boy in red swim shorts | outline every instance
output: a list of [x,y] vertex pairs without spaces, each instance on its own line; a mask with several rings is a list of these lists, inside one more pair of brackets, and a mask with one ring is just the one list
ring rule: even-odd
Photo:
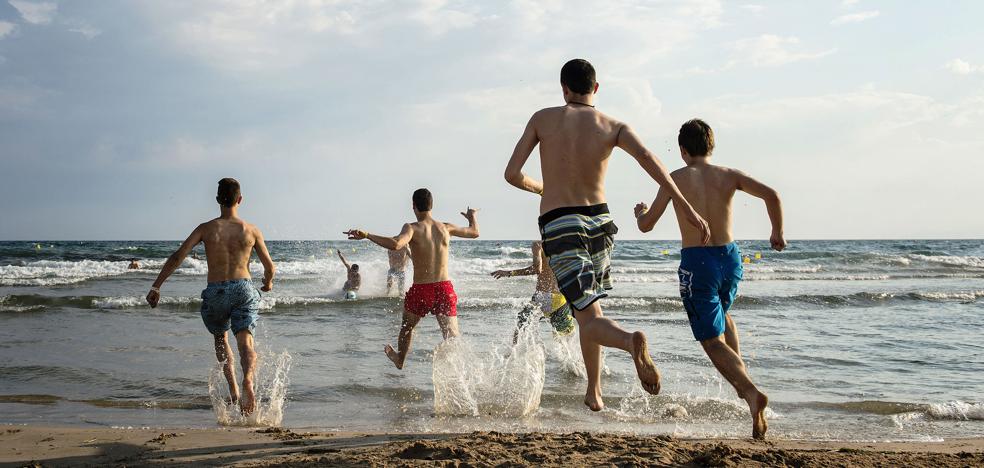
[[477,210],[469,208],[461,214],[470,222],[466,228],[435,220],[431,215],[433,197],[427,189],[418,189],[412,195],[413,209],[417,222],[405,223],[399,235],[392,237],[379,236],[356,228],[345,232],[349,239],[356,240],[367,239],[389,250],[399,250],[409,245],[414,274],[412,286],[405,295],[403,320],[396,351],[388,343],[383,350],[398,369],[402,369],[412,341],[414,328],[427,313],[435,315],[445,340],[460,335],[457,319],[457,297],[448,274],[448,251],[451,237],[476,238],[480,235],[476,215]]

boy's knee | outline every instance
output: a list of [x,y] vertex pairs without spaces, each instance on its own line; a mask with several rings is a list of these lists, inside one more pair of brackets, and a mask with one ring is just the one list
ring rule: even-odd
[[700,341],[703,348],[708,352],[715,351],[727,346],[726,342],[724,340],[724,336],[723,334],[716,337]]

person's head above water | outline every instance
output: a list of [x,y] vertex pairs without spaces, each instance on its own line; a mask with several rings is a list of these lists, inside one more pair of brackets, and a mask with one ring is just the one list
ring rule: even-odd
[[242,199],[240,185],[236,179],[232,178],[223,178],[218,182],[218,186],[216,200],[222,207],[230,208],[241,203]]
[[682,158],[689,164],[693,158],[702,158],[711,156],[713,152],[715,144],[713,131],[707,123],[699,119],[693,119],[684,123],[681,127],[678,136],[678,142]]
[[353,272],[358,272],[359,270],[359,265],[357,264],[353,264],[351,268]]
[[433,204],[433,198],[431,192],[425,188],[420,188],[413,192],[412,198],[413,208],[415,213],[423,213],[431,211]]
[[564,96],[566,101],[570,102],[574,97],[576,101],[584,101],[575,98],[579,96],[588,96],[597,92],[598,86],[594,67],[587,61],[582,59],[572,59],[562,66],[560,79]]

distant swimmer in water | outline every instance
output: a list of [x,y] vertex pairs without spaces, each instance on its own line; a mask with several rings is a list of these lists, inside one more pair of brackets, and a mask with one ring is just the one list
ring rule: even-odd
[[137,259],[131,259],[129,264],[128,267],[129,270],[135,270],[140,268],[140,265]]
[[[226,178],[219,181],[216,199],[220,205],[221,216],[199,225],[167,260],[146,298],[152,308],[157,306],[160,300],[160,288],[197,244],[204,243],[207,259],[207,287],[202,293],[201,316],[208,331],[213,335],[216,357],[223,365],[223,371],[229,387],[232,402],[239,404],[243,415],[250,415],[255,409],[254,375],[256,364],[253,333],[258,317],[260,294],[252,283],[249,268],[250,255],[255,251],[264,268],[262,292],[272,291],[275,266],[266,247],[262,233],[257,227],[239,218],[237,212],[242,200],[239,183],[235,179]],[[231,347],[227,339],[227,331],[231,329],[236,338],[243,373],[241,397],[236,380]]]
[[405,224],[397,236],[385,237],[354,229],[345,232],[351,240],[367,239],[387,249],[396,250],[409,246],[414,273],[412,286],[405,295],[403,320],[398,340],[398,351],[387,344],[384,349],[386,355],[398,369],[402,369],[411,344],[415,326],[429,313],[435,315],[445,340],[459,335],[456,304],[457,297],[448,274],[448,250],[451,237],[479,238],[479,228],[476,216],[477,210],[470,208],[461,213],[470,224],[465,228],[435,220],[431,214],[433,199],[428,189],[418,189],[412,194],[412,205],[417,221]]
[[407,262],[410,257],[410,250],[408,246],[398,250],[388,250],[389,269],[387,273],[387,294],[391,295],[394,286],[397,286],[397,294],[402,295],[405,287],[406,271],[406,266]]
[[[704,246],[702,234],[686,221],[686,214],[674,201],[674,208],[682,238],[681,262],[678,271],[680,292],[695,339],[699,341],[713,364],[748,404],[753,418],[753,438],[764,438],[768,427],[765,412],[769,400],[751,380],[741,356],[737,328],[729,313],[743,275],[742,256],[732,234],[732,201],[736,191],[743,191],[765,202],[772,227],[770,242],[773,250],[782,251],[785,247],[782,207],[779,195],[775,190],[737,170],[711,164],[710,160],[714,147],[714,133],[705,122],[695,119],[685,123],[679,131],[678,140],[681,156],[687,166],[671,173],[671,177],[686,199],[710,225],[711,241]],[[651,208],[640,202],[635,208],[638,227],[643,232],[650,232],[671,201],[670,195],[661,186]]]
[[350,264],[347,262],[340,249],[336,249],[339,257],[347,271],[347,279],[343,287],[345,299],[349,300],[353,300],[357,299],[357,292],[360,288],[361,284],[361,277],[358,264]]
[[536,275],[537,279],[532,304],[525,307],[519,314],[517,318],[517,327],[514,333],[514,344],[518,339],[519,333],[524,328],[539,321],[539,317],[534,318],[534,314],[538,311],[549,320],[556,334],[562,336],[570,335],[574,330],[574,320],[569,306],[566,300],[559,290],[556,280],[543,250],[542,241],[534,241],[531,246],[532,250],[533,262],[531,266],[525,268],[513,270],[497,270],[491,274],[496,279],[507,277]]

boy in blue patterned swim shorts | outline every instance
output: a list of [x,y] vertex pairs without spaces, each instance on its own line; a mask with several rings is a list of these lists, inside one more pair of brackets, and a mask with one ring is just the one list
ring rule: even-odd
[[[709,162],[714,146],[713,132],[705,122],[695,119],[685,123],[680,130],[678,139],[681,155],[687,166],[670,174],[673,180],[688,201],[709,224],[712,238],[706,247],[702,245],[701,234],[686,222],[679,207],[673,203],[682,237],[681,263],[678,271],[681,295],[695,339],[699,341],[714,365],[748,404],[753,418],[753,438],[764,438],[768,425],[764,414],[769,399],[752,383],[741,357],[736,326],[728,312],[735,298],[743,272],[741,256],[738,247],[733,240],[731,225],[731,202],[736,191],[740,190],[765,201],[772,228],[770,241],[773,249],[780,251],[785,248],[781,201],[776,191],[737,170],[713,165]],[[650,210],[644,203],[637,204],[635,211],[639,228],[644,232],[650,231],[668,206],[671,197],[661,188]]]
[[[275,268],[260,230],[237,216],[238,207],[242,200],[239,183],[234,179],[226,178],[219,181],[217,200],[221,207],[220,217],[199,225],[166,262],[147,296],[147,302],[155,308],[160,300],[160,288],[167,279],[183,262],[185,258],[197,244],[204,242],[208,266],[207,287],[202,293],[201,316],[206,327],[213,336],[217,360],[223,363],[223,370],[229,386],[231,401],[239,404],[243,415],[251,414],[255,408],[254,377],[256,358],[252,333],[257,322],[260,294],[252,284],[249,269],[250,254],[255,250],[264,268],[263,292],[271,291]],[[227,332],[231,329],[236,338],[243,374],[241,398],[235,375],[231,347],[227,339]]]

